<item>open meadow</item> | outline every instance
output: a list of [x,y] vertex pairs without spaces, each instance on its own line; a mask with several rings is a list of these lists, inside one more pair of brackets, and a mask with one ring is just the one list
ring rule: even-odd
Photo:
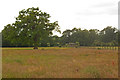
[[2,77],[5,78],[117,78],[118,76],[118,50],[103,49],[91,48],[79,47],[81,48],[68,48],[50,47],[42,47],[37,50],[33,50],[32,47],[28,48],[24,47],[26,48],[2,48]]

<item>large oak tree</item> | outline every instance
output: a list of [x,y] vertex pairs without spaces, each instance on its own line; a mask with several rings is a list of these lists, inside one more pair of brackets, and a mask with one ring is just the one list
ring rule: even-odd
[[36,48],[37,50],[39,43],[40,45],[40,41],[42,41],[48,37],[52,35],[52,31],[54,30],[58,32],[60,32],[58,23],[57,21],[50,23],[50,19],[49,21],[50,15],[45,12],[43,12],[40,10],[39,10],[38,6],[37,8],[31,7],[33,8],[24,9],[19,12],[19,16],[17,17],[16,18],[15,24],[14,22],[11,26],[10,24],[4,27],[3,31],[2,32],[4,36],[4,38],[11,40],[12,45],[13,44],[17,44],[21,42],[22,42],[23,46],[26,42],[29,45],[33,45],[35,50]]

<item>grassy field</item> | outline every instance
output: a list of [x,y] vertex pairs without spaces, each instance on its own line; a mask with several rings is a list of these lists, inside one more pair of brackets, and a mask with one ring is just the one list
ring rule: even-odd
[[82,48],[61,48],[55,47],[49,48],[51,47],[45,47],[47,48],[42,47],[37,50],[33,50],[32,48],[2,48],[2,64],[3,72],[2,74],[3,78],[117,78],[118,76],[118,51],[116,50],[96,49],[80,47]]

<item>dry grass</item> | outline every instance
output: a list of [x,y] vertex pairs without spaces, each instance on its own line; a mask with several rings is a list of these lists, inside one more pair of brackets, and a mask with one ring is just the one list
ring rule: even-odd
[[2,51],[3,59],[2,63],[3,61],[2,67],[3,65],[3,78],[45,78],[43,77],[48,78],[100,78],[98,77],[105,78],[117,78],[118,74],[118,59],[117,50],[102,50],[86,48],[70,48],[66,49],[62,48],[55,48],[45,49],[43,48],[38,50],[26,49],[3,49]]

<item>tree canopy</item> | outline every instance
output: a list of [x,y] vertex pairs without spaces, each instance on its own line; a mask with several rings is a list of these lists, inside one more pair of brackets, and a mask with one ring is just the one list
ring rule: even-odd
[[78,28],[74,28],[71,30],[69,29],[68,31],[68,29],[63,32],[62,34],[63,34],[61,38],[61,44],[65,45],[67,43],[72,43],[79,42],[81,46],[108,46],[112,45],[113,46],[117,46],[118,44],[118,33],[120,33],[117,29],[111,26],[107,26],[107,27],[100,31],[101,30],[94,29],[86,30],[88,29],[81,30],[80,28],[76,29]]
[[52,35],[53,34],[52,31],[54,30],[58,32],[60,32],[60,31],[59,27],[60,28],[57,21],[56,21],[52,23],[50,23],[50,19],[49,21],[50,15],[45,12],[43,12],[40,10],[39,10],[38,6],[37,8],[31,7],[33,8],[29,8],[26,10],[24,9],[19,12],[19,16],[15,18],[17,19],[16,20],[15,23],[6,25],[4,28],[4,30],[2,30],[2,33],[4,37],[2,38],[5,40],[9,40],[7,41],[12,43],[10,44],[13,44],[15,46],[22,45],[20,46],[25,46],[25,44],[29,45],[33,45],[35,49],[36,48],[37,48],[42,40]]

